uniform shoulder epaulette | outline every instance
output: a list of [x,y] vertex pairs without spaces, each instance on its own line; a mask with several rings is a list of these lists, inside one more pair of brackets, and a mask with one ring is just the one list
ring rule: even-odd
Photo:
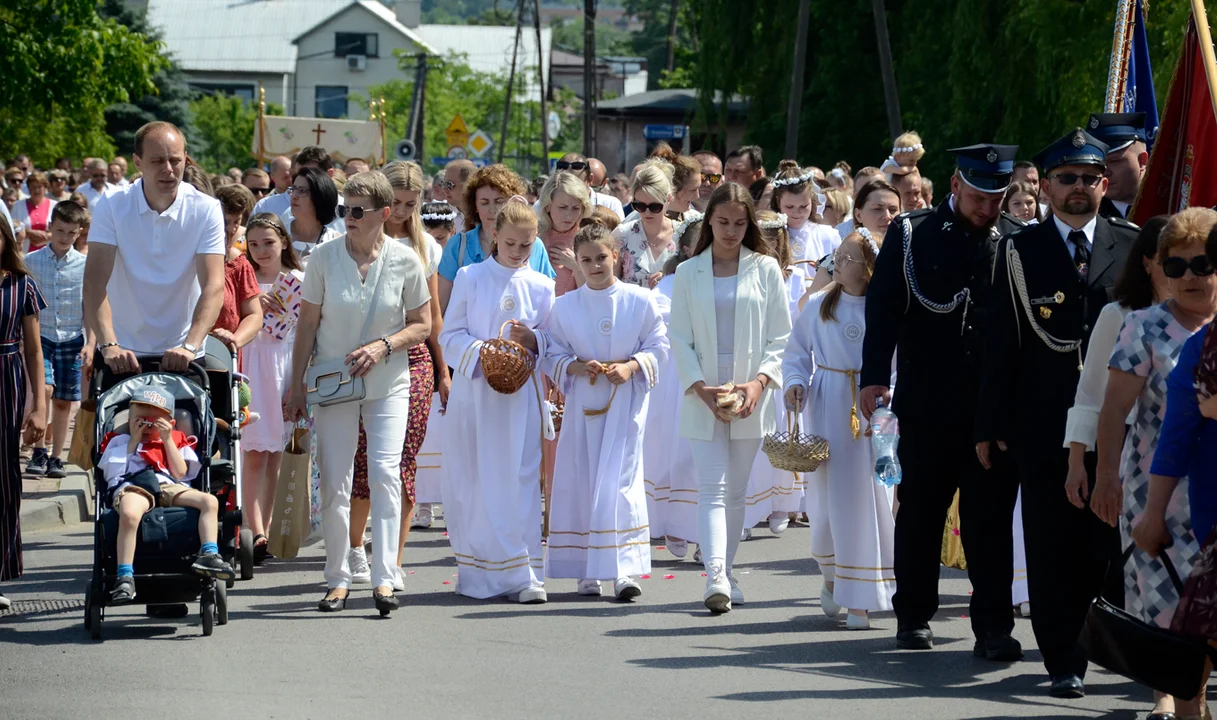
[[1019,228],[1027,226],[1026,222],[1005,211],[1001,211],[1001,219],[1003,219],[1007,222]]
[[935,208],[923,208],[904,213],[901,217],[901,219],[908,219],[911,224],[914,228],[927,218],[933,215],[935,212]]
[[1135,232],[1139,233],[1141,229],[1138,225],[1124,218],[1112,217],[1108,219],[1111,225]]

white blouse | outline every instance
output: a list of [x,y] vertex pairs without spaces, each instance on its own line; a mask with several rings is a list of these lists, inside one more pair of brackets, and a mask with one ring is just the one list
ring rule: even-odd
[[1119,336],[1125,318],[1132,309],[1113,301],[1103,307],[1093,329],[1076,393],[1074,405],[1068,412],[1066,431],[1063,446],[1068,449],[1073,442],[1082,443],[1089,452],[1095,450],[1099,414],[1104,400],[1109,374],[1108,362]]
[[[430,300],[423,264],[410,245],[386,237],[380,253],[368,269],[366,280],[360,278],[357,265],[347,249],[346,236],[318,244],[311,254],[303,285],[303,300],[321,307],[321,316],[316,336],[314,353],[318,361],[342,358],[367,343],[396,333],[405,328],[407,312],[423,306]],[[365,400],[375,400],[409,389],[409,356],[402,348],[380,362],[365,376]],[[366,338],[361,338],[368,311],[375,314]],[[378,281],[383,283],[375,307],[370,307]]]

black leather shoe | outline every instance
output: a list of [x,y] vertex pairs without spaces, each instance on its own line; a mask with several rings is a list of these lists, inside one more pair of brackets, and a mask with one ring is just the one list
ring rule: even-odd
[[1023,659],[1023,652],[1020,643],[1008,634],[996,632],[984,633],[984,635],[976,640],[974,647],[974,656],[991,661],[1008,662],[1015,662]]
[[338,612],[345,609],[347,596],[337,597],[331,597],[328,592],[318,604],[318,610],[326,613]]
[[933,641],[934,637],[928,623],[912,623],[905,625],[898,625],[897,644],[898,649],[915,650],[928,650],[933,648]]
[[1069,699],[1079,699],[1085,696],[1084,686],[1082,681],[1077,675],[1067,675],[1063,676],[1052,676],[1049,694],[1054,698]]
[[387,616],[394,610],[398,609],[400,603],[394,594],[379,594],[374,591],[373,596],[376,607],[382,617]]
[[1147,715],[1146,720],[1177,720],[1177,715],[1173,712],[1154,712]]

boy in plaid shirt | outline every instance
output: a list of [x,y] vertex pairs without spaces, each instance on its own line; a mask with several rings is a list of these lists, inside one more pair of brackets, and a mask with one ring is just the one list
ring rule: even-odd
[[72,413],[81,398],[81,367],[91,362],[93,346],[90,333],[83,329],[83,283],[86,257],[73,248],[88,212],[77,203],[66,201],[55,205],[48,228],[49,241],[46,246],[28,255],[24,260],[48,305],[40,314],[41,341],[47,390],[51,396],[48,405],[51,431],[49,453],[45,437],[35,445],[34,455],[26,469],[27,474],[59,478],[67,476],[60,455],[65,443]]

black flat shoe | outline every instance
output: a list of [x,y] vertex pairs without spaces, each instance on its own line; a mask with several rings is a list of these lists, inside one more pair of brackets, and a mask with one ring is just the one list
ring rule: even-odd
[[1177,720],[1177,715],[1173,712],[1154,712],[1147,715],[1146,720]]
[[254,536],[253,553],[254,564],[258,566],[262,565],[269,556],[268,545],[268,539],[262,533]]
[[1006,662],[1015,662],[1023,659],[1023,652],[1020,643],[1008,634],[994,632],[986,633],[983,637],[976,640],[974,647],[974,656],[991,661]]
[[1084,686],[1082,681],[1077,675],[1069,675],[1065,676],[1052,676],[1049,694],[1054,698],[1069,699],[1079,699],[1085,696]]
[[329,613],[338,612],[345,609],[348,596],[336,597],[331,597],[328,592],[318,604],[318,611]]
[[929,650],[933,648],[933,634],[928,623],[911,623],[906,625],[899,625],[897,635],[897,648],[907,650]]
[[394,610],[398,609],[400,605],[399,600],[392,593],[383,595],[373,592],[373,596],[376,608],[382,617],[388,616]]

